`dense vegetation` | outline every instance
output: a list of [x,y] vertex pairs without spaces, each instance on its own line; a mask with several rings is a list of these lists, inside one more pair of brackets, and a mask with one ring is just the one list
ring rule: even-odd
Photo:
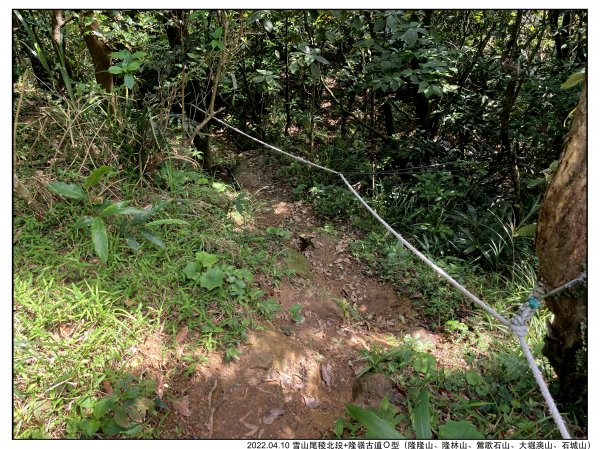
[[[122,374],[127,352],[143,336],[160,332],[175,337],[181,324],[197,331],[197,342],[205,351],[222,350],[226,360],[235,361],[248,330],[277,311],[278,304],[255,285],[254,278],[264,276],[276,283],[292,273],[276,263],[286,231],[274,228],[237,231],[235,219],[249,220],[261,205],[232,182],[237,153],[259,148],[251,141],[224,129],[210,119],[215,116],[260,139],[345,174],[352,184],[393,227],[502,311],[514,311],[534,285],[537,267],[533,244],[539,205],[558,161],[580,93],[577,83],[587,64],[587,12],[582,10],[320,11],[121,11],[17,11],[13,12],[15,300],[15,436],[19,438],[113,435],[159,436],[167,404],[154,398],[147,381]],[[366,354],[372,371],[396,373],[412,368],[424,375],[411,383],[411,398],[425,402],[423,378],[433,386],[425,401],[473,423],[487,437],[556,438],[533,380],[521,375],[518,345],[499,333],[475,311],[385,235],[385,230],[361,211],[351,194],[332,176],[273,156],[279,179],[297,199],[312,203],[315,213],[338,226],[352,224],[359,234],[352,251],[404,293],[415,294],[432,329],[449,332],[477,370],[470,377],[448,378],[441,369],[423,367],[413,348],[387,353],[378,349]],[[567,407],[569,423],[580,437],[587,429],[584,391],[580,401]],[[432,391],[458,391],[466,384],[478,401],[453,403]],[[202,357],[184,355],[165,375],[192,372]],[[544,313],[534,319],[530,342],[539,356],[544,332]],[[340,420],[334,432],[344,437],[364,435],[363,429],[348,418]],[[378,415],[397,425],[404,419],[384,403]],[[499,354],[499,361],[478,359],[468,348],[481,345],[481,351]],[[110,400],[99,398],[105,381],[111,386]],[[436,436],[444,437],[446,430],[433,419]],[[123,417],[116,412],[127,406],[136,410]],[[545,376],[554,379],[552,368],[545,363]]]

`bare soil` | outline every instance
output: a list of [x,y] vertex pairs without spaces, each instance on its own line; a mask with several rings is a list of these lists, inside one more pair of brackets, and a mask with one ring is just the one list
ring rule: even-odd
[[[272,322],[260,322],[262,330],[250,331],[248,340],[238,361],[226,364],[220,354],[213,353],[208,362],[197,366],[193,376],[170,379],[170,385],[158,386],[168,389],[171,397],[178,397],[172,404],[175,412],[168,415],[164,424],[169,434],[164,438],[237,439],[312,439],[331,437],[336,419],[344,416],[346,402],[375,405],[387,394],[394,397],[401,393],[383,375],[374,375],[368,385],[356,382],[356,374],[365,366],[360,351],[377,345],[381,347],[398,341],[418,320],[409,300],[398,295],[392,286],[382,283],[369,268],[351,254],[348,248],[351,230],[345,229],[335,236],[324,232],[321,222],[307,205],[291,200],[276,183],[265,160],[254,154],[244,153],[245,158],[235,176],[238,184],[265,203],[250,226],[286,228],[293,236],[279,262],[296,271],[296,275],[284,281],[270,292],[282,306],[281,311]],[[151,338],[143,348],[147,363],[158,363],[166,358],[164,348]],[[295,323],[288,310],[296,304],[301,304],[302,323]],[[177,335],[177,343],[184,344],[189,337],[186,328]],[[265,287],[269,288],[269,279],[258,279]]]

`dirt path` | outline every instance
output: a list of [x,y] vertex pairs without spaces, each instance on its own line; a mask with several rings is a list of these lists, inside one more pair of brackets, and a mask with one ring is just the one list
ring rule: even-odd
[[[409,301],[398,296],[391,286],[380,282],[370,270],[351,254],[348,248],[349,237],[340,231],[337,238],[323,231],[322,224],[307,205],[292,201],[276,188],[263,159],[253,152],[247,152],[235,179],[247,190],[267,204],[259,213],[253,225],[264,227],[273,226],[289,230],[292,236],[281,262],[294,269],[298,275],[284,282],[271,293],[283,307],[272,323],[262,323],[264,330],[251,332],[240,359],[234,363],[226,364],[216,354],[210,362],[199,367],[193,379],[174,383],[171,388],[185,399],[186,416],[176,413],[178,434],[172,437],[231,439],[278,439],[331,437],[335,420],[345,414],[345,403],[351,402],[368,405],[377,405],[385,393],[393,397],[399,394],[385,378],[374,376],[370,385],[355,382],[356,373],[365,366],[360,360],[360,350],[399,339],[416,318]],[[302,323],[294,323],[289,311],[296,304],[301,304]]]

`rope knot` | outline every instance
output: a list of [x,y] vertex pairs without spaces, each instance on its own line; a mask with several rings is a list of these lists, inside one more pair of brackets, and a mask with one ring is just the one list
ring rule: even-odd
[[540,298],[542,298],[545,292],[545,288],[543,282],[537,282],[526,302],[520,306],[516,315],[510,320],[512,332],[519,337],[525,337],[528,330],[528,322],[540,306]]

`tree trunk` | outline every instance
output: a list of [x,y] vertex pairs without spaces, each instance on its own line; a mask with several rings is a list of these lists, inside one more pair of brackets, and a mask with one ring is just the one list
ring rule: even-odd
[[[556,288],[575,278],[586,269],[587,253],[587,103],[585,82],[569,134],[557,170],[550,183],[541,207],[536,239],[536,251],[539,258],[541,279],[551,288]],[[587,383],[587,367],[578,362],[578,355],[586,347],[583,329],[586,324],[587,308],[587,290],[582,288],[572,288],[547,298],[546,303],[548,307],[554,314],[553,320],[548,323],[548,331],[543,352],[557,373],[561,386],[561,397],[568,402],[574,402],[578,399],[584,397]]]
[[84,38],[93,62],[96,80],[107,92],[111,92],[113,87],[113,75],[107,71],[111,64],[111,54],[112,50],[106,42],[105,43],[99,35],[99,25],[97,21],[94,17],[93,11],[88,11],[84,13],[84,17],[91,21],[85,28]]

